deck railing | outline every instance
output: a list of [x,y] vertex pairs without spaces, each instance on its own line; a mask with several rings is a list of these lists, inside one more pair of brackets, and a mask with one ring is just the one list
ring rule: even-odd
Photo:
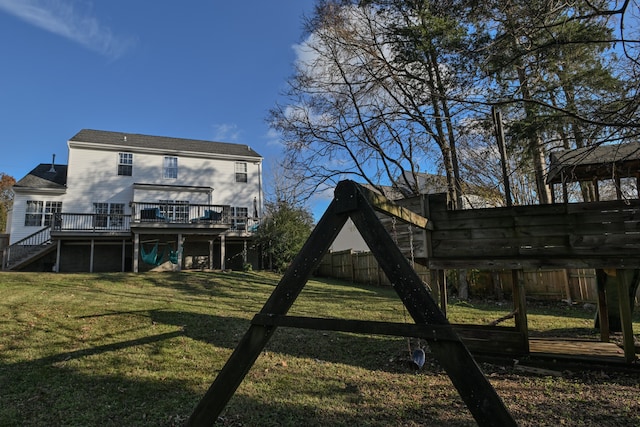
[[127,215],[72,213],[57,213],[54,217],[52,230],[56,232],[67,231],[98,232],[106,232],[110,231],[119,232],[125,232],[130,231],[131,216]]
[[80,213],[58,213],[53,216],[52,232],[94,232],[98,233],[119,232],[130,232],[132,224],[141,224],[154,223],[171,225],[190,224],[220,224],[228,226],[229,230],[250,233],[255,232],[259,223],[259,218],[240,215],[233,215],[233,208],[228,205],[209,205],[172,203],[162,204],[133,202],[131,206],[131,215],[115,214]]
[[176,203],[157,203],[135,202],[131,204],[132,212],[132,223],[145,223],[149,222],[179,224],[223,224],[228,225],[230,230],[242,232],[255,232],[259,223],[260,218],[234,214],[234,209],[229,205],[215,205]]
[[207,221],[224,224],[231,224],[232,210],[230,205],[212,205],[177,203],[166,203],[134,202],[131,204],[132,218],[133,223],[142,222],[162,222],[183,224],[201,222]]

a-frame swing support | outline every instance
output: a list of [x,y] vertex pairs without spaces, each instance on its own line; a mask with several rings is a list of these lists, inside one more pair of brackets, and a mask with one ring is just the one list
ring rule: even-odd
[[[333,200],[306,242],[259,313],[254,318],[248,330],[188,420],[188,426],[209,426],[214,423],[266,345],[278,326],[345,331],[373,334],[420,337],[428,342],[432,353],[445,370],[479,426],[517,426],[516,422],[440,309],[405,256],[401,252],[376,215],[377,210],[422,228],[430,227],[426,219],[351,181],[342,181],[337,185]],[[349,217],[350,217],[395,289],[415,324],[293,317],[286,314]]]

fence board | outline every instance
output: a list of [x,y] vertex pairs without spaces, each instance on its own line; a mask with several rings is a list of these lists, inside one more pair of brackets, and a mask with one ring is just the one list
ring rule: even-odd
[[[550,269],[523,269],[526,296],[531,298],[557,301],[564,300],[582,303],[597,303],[597,291],[595,269],[562,269],[558,268]],[[315,275],[323,277],[330,277],[351,282],[379,286],[391,286],[391,283],[379,267],[373,255],[368,252],[353,252],[351,250],[328,253],[323,259]],[[477,297],[495,296],[496,286],[507,296],[512,293],[512,275],[510,270],[472,270],[470,279],[472,295]],[[419,259],[414,264],[414,268],[420,277],[425,283],[430,284],[430,278],[429,269]],[[640,288],[636,297],[636,301],[640,301]]]

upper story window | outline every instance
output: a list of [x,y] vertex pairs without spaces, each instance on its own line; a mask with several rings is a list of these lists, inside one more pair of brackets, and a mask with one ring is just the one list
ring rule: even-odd
[[236,162],[235,165],[235,181],[237,182],[241,182],[245,183],[248,181],[247,176],[247,163],[245,162]]
[[169,179],[177,179],[178,175],[178,158],[171,156],[165,156],[164,158],[163,173],[163,177]]
[[133,160],[133,153],[118,153],[119,157],[118,164],[118,176],[132,176]]

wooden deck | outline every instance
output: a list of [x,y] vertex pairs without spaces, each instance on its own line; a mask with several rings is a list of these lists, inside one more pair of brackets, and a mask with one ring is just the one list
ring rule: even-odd
[[569,362],[588,363],[610,365],[623,365],[627,367],[635,367],[640,369],[640,366],[637,362],[629,364],[625,360],[624,350],[614,343],[562,338],[555,339],[529,338],[530,353],[530,357],[534,359],[555,360],[559,362]]

